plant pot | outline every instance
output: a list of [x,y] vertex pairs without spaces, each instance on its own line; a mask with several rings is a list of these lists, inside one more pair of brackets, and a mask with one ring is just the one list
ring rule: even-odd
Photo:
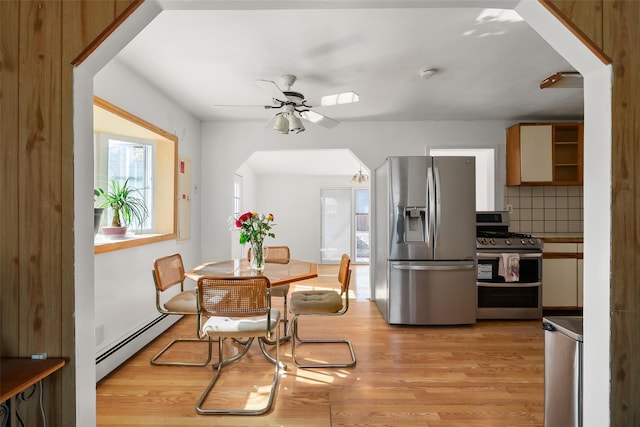
[[100,224],[104,208],[94,208],[94,236],[97,234],[100,228]]
[[127,228],[126,226],[122,227],[102,227],[102,231],[105,236],[116,237],[122,237],[126,234]]

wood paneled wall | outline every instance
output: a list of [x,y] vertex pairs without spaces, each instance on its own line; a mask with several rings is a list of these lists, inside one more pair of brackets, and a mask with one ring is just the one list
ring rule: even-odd
[[603,49],[613,60],[614,81],[612,97],[612,205],[611,316],[611,426],[640,425],[640,108],[638,94],[640,90],[640,1],[603,1]]
[[597,0],[551,0],[552,5],[596,44],[612,61],[614,77],[612,100],[612,249],[610,290],[611,294],[611,391],[610,398],[611,426],[622,426],[640,425],[640,108],[637,95],[640,90],[640,2],[632,0],[623,1]]
[[[64,369],[45,382],[45,408],[50,426],[75,426],[74,300],[73,167],[73,60],[127,8],[132,1],[29,1],[1,0],[0,5],[0,101],[1,155],[0,288],[1,294],[0,357],[28,357],[35,352],[46,351],[52,357],[64,357],[68,362]],[[36,398],[21,406],[26,425],[40,425],[39,414],[35,410]]]
[[[0,357],[28,356],[34,352],[46,350],[53,356],[67,357],[69,364],[47,384],[45,403],[50,425],[70,426],[75,424],[74,330],[73,317],[74,291],[73,264],[73,138],[72,61],[118,19],[135,0],[66,0],[36,1],[0,0],[0,184],[1,198],[0,243]],[[611,426],[636,425],[640,420],[640,117],[636,95],[640,90],[640,2],[611,0],[545,0],[612,59],[615,74],[613,100],[613,130],[612,283]]]

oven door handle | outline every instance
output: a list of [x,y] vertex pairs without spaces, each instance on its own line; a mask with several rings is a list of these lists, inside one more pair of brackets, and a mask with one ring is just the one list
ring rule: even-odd
[[449,265],[419,265],[397,264],[392,264],[391,268],[398,270],[405,270],[428,271],[444,271],[465,270],[469,270],[475,268],[475,263],[461,263],[463,264]]
[[526,253],[510,252],[504,251],[506,252],[498,253],[477,253],[478,260],[479,259],[498,259],[501,257],[502,253],[518,253],[519,257],[522,258],[542,258],[542,253]]
[[542,282],[523,283],[517,282],[476,282],[478,287],[508,287],[512,288],[515,287],[521,288],[528,287],[537,287],[542,285]]

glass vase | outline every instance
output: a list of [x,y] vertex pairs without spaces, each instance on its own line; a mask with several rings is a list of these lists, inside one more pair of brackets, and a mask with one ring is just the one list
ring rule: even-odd
[[258,243],[251,243],[250,269],[258,271],[263,271],[265,267],[265,262],[267,255],[268,248],[263,248],[262,242]]

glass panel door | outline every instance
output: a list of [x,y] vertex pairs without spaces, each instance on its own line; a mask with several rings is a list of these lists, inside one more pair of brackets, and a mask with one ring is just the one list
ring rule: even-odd
[[351,254],[351,231],[352,217],[351,188],[345,188],[343,189],[321,189],[321,247],[320,262],[330,264],[339,263],[342,253]]
[[369,201],[369,189],[354,189],[354,212],[355,246],[355,258],[352,257],[356,263],[369,263],[370,243],[370,234]]

